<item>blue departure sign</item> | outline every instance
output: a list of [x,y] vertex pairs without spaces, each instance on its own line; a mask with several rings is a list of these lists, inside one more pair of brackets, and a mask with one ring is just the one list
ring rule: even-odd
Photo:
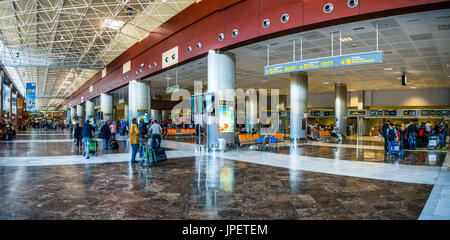
[[383,63],[383,55],[381,51],[377,51],[371,52],[352,54],[339,56],[320,58],[286,63],[285,63],[268,66],[264,68],[265,75],[272,75],[284,73],[303,71],[336,67],[362,65],[362,64]]

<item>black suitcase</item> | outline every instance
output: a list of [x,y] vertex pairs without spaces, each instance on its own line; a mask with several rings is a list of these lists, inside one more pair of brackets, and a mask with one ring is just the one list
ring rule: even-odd
[[151,165],[158,163],[163,162],[167,160],[167,156],[164,148],[159,148],[157,149],[148,149],[148,154],[150,166]]
[[162,162],[167,160],[167,157],[166,152],[164,148],[157,148],[159,149],[154,149],[156,157],[156,161],[158,162]]
[[114,150],[115,150],[119,149],[119,145],[118,141],[114,140],[112,140],[110,146],[111,144],[111,149]]

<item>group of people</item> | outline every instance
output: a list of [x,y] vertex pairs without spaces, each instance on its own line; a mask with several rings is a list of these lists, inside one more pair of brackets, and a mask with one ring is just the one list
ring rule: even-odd
[[430,137],[434,135],[438,137],[438,142],[436,148],[439,150],[446,150],[446,137],[449,133],[448,128],[448,124],[443,121],[437,122],[433,126],[429,121],[426,123],[422,122],[419,126],[419,123],[411,121],[407,126],[405,123],[395,125],[388,120],[382,127],[381,133],[384,138],[384,144],[386,152],[390,152],[394,147],[394,143],[398,142],[402,143],[407,146],[408,149],[415,150],[417,146],[418,141],[420,141],[421,145],[427,145]]
[[0,122],[0,139],[5,140],[12,140],[12,139],[16,134],[16,127],[12,126],[11,124],[7,124],[3,122]]

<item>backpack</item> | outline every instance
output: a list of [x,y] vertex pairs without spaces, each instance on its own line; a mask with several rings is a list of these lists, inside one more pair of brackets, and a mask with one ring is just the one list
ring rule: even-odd
[[395,134],[394,129],[389,129],[388,132],[388,140],[390,141],[394,141],[395,139]]

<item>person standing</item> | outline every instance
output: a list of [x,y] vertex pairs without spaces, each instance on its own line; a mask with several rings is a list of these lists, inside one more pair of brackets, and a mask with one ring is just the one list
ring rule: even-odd
[[392,123],[391,123],[388,128],[386,133],[388,142],[388,150],[391,154],[394,150],[394,144],[397,140],[398,142],[398,136],[397,132],[394,127]]
[[116,139],[117,128],[116,121],[112,121],[114,122],[109,126],[110,128],[111,135],[111,139],[114,140]]
[[85,155],[86,159],[89,159],[89,149],[90,139],[91,139],[93,135],[94,127],[91,125],[89,120],[86,120],[86,123],[83,125],[82,130],[82,135],[83,141],[85,145]]
[[[148,132],[147,125],[142,117],[141,119],[140,117],[138,127],[140,134],[140,141],[148,142],[147,141],[147,134]],[[142,158],[143,158],[144,154],[144,148],[140,143],[139,150],[139,157]]]
[[109,127],[109,122],[107,121],[105,122],[104,122],[100,130],[100,138],[103,139],[104,147],[104,151],[108,150],[108,145],[110,144],[111,132],[111,131]]
[[388,151],[388,147],[387,134],[387,130],[388,130],[390,125],[390,121],[388,119],[387,122],[383,125],[381,131],[382,129],[382,135],[384,139],[384,144],[385,142],[384,146],[385,150],[386,153]]
[[130,128],[129,139],[131,145],[132,151],[131,162],[132,164],[138,162],[134,159],[136,159],[136,155],[138,150],[139,144],[139,137],[140,133],[137,125],[137,121],[136,118],[133,118],[132,120],[132,124]]
[[126,122],[124,118],[121,123],[122,134],[125,135],[126,127]]
[[161,135],[162,129],[160,125],[159,125],[157,120],[155,120],[148,131],[152,133],[152,148],[155,149],[160,148],[161,142]]

